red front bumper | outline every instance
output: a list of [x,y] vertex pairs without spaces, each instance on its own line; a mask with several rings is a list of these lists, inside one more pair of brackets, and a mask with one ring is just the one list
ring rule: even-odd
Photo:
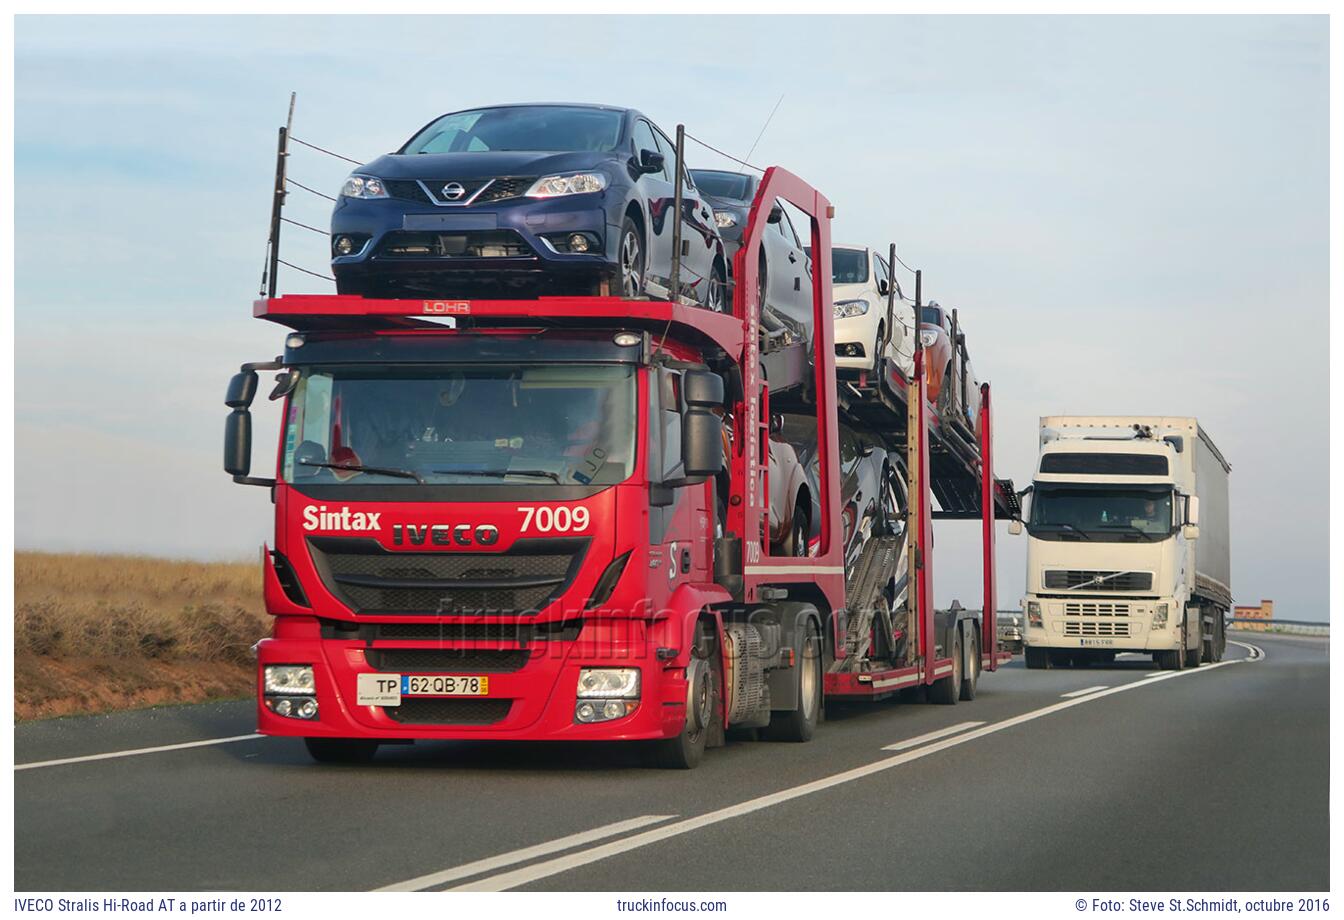
[[[535,642],[529,647],[525,663],[515,670],[480,672],[467,665],[453,673],[488,673],[489,695],[483,698],[451,698],[456,701],[494,701],[483,707],[463,706],[472,724],[446,724],[436,721],[398,721],[384,707],[356,705],[357,674],[377,672],[366,659],[364,641],[316,638],[271,638],[258,645],[258,731],[267,735],[383,739],[574,740],[631,740],[673,737],[681,731],[685,716],[686,686],[684,668],[670,667],[658,659],[641,623],[616,620],[591,620],[574,641]],[[633,713],[607,722],[580,724],[575,722],[576,690],[579,672],[582,667],[638,667],[641,672],[641,698]],[[311,720],[279,716],[265,706],[261,672],[268,663],[313,665],[319,716]],[[444,649],[446,645],[426,642],[378,642],[376,649]],[[498,643],[455,643],[454,648],[490,649],[519,648]],[[431,670],[404,668],[404,673],[435,673]]]

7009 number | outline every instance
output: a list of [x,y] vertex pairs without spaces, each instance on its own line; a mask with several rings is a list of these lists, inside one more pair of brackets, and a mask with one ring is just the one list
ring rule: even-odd
[[567,506],[518,506],[518,510],[525,515],[521,528],[522,532],[555,533],[586,531],[590,522],[590,514],[587,508],[582,506],[571,508]]

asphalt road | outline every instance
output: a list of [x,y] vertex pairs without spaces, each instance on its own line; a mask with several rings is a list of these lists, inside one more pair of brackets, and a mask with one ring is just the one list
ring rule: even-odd
[[[315,766],[296,740],[254,738],[251,703],[180,707],[24,724],[15,730],[15,885],[19,891],[442,889],[678,891],[781,890],[905,890],[1220,891],[1329,889],[1328,642],[1237,634],[1260,651],[1230,644],[1228,664],[1156,676],[1148,659],[1122,658],[1113,668],[1027,672],[1019,659],[981,680],[979,700],[950,707],[896,702],[832,713],[810,745],[734,742],[710,753],[696,772],[645,769],[634,752],[621,746],[432,743],[383,749],[371,766]],[[39,766],[22,765],[241,736],[244,740]]]

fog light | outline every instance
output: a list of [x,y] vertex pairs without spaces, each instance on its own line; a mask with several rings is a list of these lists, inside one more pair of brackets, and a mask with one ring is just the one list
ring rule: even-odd
[[634,712],[638,707],[638,702],[631,700],[581,700],[576,704],[575,713],[575,722],[584,724],[608,721],[621,718]]
[[312,665],[267,665],[264,669],[264,692],[270,694],[313,694],[315,685]]
[[311,719],[316,717],[318,710],[318,705],[315,699],[311,698],[307,698],[297,706],[297,714],[300,718],[307,719]]
[[573,233],[568,238],[568,246],[571,251],[582,253],[589,251],[590,243],[587,237],[581,233]]
[[602,714],[605,719],[613,719],[621,717],[625,714],[625,704],[620,701],[614,700],[610,700],[605,703]]
[[290,716],[292,709],[292,704],[290,699],[281,699],[273,703],[274,712],[282,716]]
[[597,710],[595,706],[592,702],[584,701],[579,703],[576,707],[575,717],[578,722],[585,723],[596,721],[597,715]]
[[1029,626],[1040,628],[1042,625],[1042,618],[1040,604],[1034,601],[1027,602],[1027,616]]
[[1155,606],[1152,621],[1152,629],[1161,629],[1166,627],[1168,619],[1169,608],[1168,604],[1163,603]]
[[356,248],[354,240],[348,236],[342,235],[337,238],[334,247],[335,254],[343,256],[348,255],[354,252]]

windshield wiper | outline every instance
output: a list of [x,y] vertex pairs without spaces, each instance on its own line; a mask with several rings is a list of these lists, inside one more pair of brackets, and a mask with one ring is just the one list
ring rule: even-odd
[[389,468],[350,463],[334,463],[299,460],[300,465],[321,468],[375,474],[415,480],[419,484],[425,484],[424,479],[418,474],[412,471],[394,468]]
[[1065,528],[1073,532],[1090,541],[1091,537],[1087,533],[1073,525],[1068,523],[1058,522],[1048,522],[1041,524],[1034,525],[1038,527],[1044,526],[1049,527]]
[[561,480],[559,474],[552,471],[532,469],[488,469],[484,470],[431,470],[434,474],[451,475],[474,476],[497,478],[505,478],[512,475],[546,478],[560,484]]
[[1128,529],[1143,536],[1147,542],[1153,542],[1153,536],[1146,531],[1132,524],[1127,524],[1120,523],[1114,524],[1097,525],[1102,529],[1123,528]]

